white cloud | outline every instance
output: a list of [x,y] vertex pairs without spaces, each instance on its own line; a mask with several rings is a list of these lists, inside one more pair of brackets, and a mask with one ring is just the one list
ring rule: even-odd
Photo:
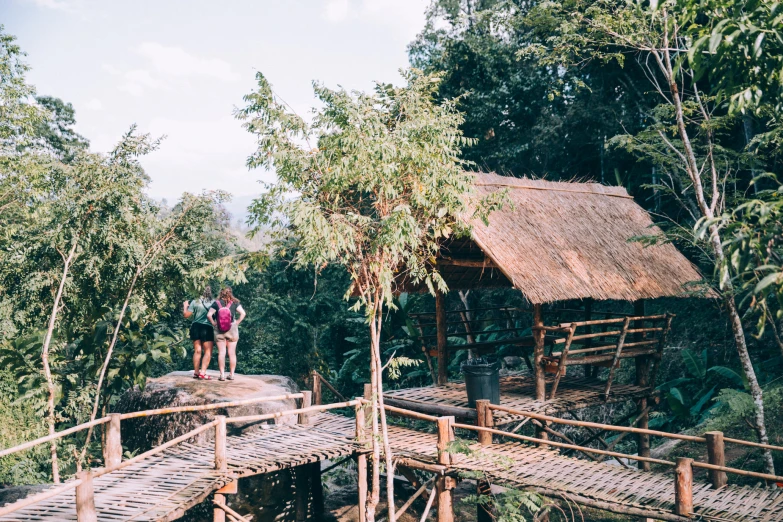
[[399,31],[404,38],[412,40],[424,24],[424,14],[428,2],[424,0],[329,0],[325,7],[324,15],[327,20],[334,23],[357,20],[365,23],[370,22],[390,26]]
[[331,0],[326,4],[325,13],[326,19],[331,22],[341,22],[348,18],[350,10],[349,0]]
[[182,82],[194,77],[204,77],[218,80],[222,82],[231,83],[239,80],[239,75],[233,71],[231,64],[221,59],[201,57],[188,52],[179,47],[166,46],[155,42],[145,42],[132,49],[143,58],[144,67],[123,71],[110,64],[103,64],[102,68],[110,74],[123,78],[117,89],[138,97],[150,90],[173,90],[177,81]]
[[88,110],[95,111],[100,111],[104,108],[103,107],[102,101],[96,98],[93,98],[86,103],[85,106]]
[[137,53],[149,60],[154,70],[160,74],[180,77],[195,76],[205,76],[228,82],[233,82],[239,80],[239,75],[232,70],[231,64],[221,59],[200,57],[187,52],[179,47],[172,47],[153,42],[144,42],[135,49]]
[[63,11],[69,11],[73,10],[73,5],[69,2],[65,0],[25,0],[28,2],[36,5],[36,6],[48,9]]

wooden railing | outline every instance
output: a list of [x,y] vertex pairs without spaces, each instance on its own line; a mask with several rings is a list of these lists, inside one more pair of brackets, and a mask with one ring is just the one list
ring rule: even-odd
[[[479,443],[486,446],[491,445],[493,435],[531,442],[542,445],[574,450],[587,454],[595,454],[656,464],[675,468],[674,480],[675,484],[675,514],[682,516],[690,516],[693,512],[693,468],[700,468],[708,470],[712,487],[718,489],[727,485],[727,473],[756,478],[775,483],[783,483],[783,476],[748,471],[726,466],[724,446],[726,442],[775,451],[783,451],[783,447],[724,437],[721,431],[708,432],[701,436],[678,434],[640,428],[619,426],[583,421],[564,419],[492,404],[487,400],[478,400],[476,404],[477,416],[477,425],[455,424],[455,427],[477,431]],[[495,429],[493,411],[515,414],[546,423],[553,423],[625,433],[633,433],[706,444],[709,462],[705,463],[682,457],[673,462],[667,460],[620,453],[605,449],[598,449],[577,445],[566,436],[550,429],[549,432],[570,442],[557,442],[547,439],[526,436]]]
[[[105,467],[77,472],[75,479],[56,487],[0,508],[0,517],[74,489],[76,498],[75,506],[78,522],[94,522],[98,520],[95,508],[93,480],[104,475],[117,471],[142,461],[213,428],[215,429],[215,470],[227,474],[226,447],[226,424],[262,422],[296,414],[298,424],[309,424],[310,414],[339,408],[354,407],[358,410],[361,403],[359,399],[324,405],[312,405],[312,391],[235,401],[192,406],[184,406],[119,414],[114,414],[0,451],[0,458],[103,424],[109,424],[103,450]],[[291,399],[299,401],[299,408],[264,414],[235,417],[218,416],[213,420],[161,445],[128,460],[122,461],[121,420],[161,415],[222,409],[257,403]],[[225,505],[224,488],[216,492],[214,501],[215,509],[227,512],[236,518],[242,519]],[[357,441],[365,440],[357,422]]]

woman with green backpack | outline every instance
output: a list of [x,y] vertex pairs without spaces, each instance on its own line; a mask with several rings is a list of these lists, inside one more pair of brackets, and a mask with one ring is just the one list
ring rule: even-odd
[[183,314],[186,319],[192,317],[192,321],[190,329],[190,338],[193,342],[194,350],[193,361],[194,373],[193,377],[196,379],[203,379],[207,380],[212,379],[206,373],[211,357],[214,338],[214,330],[207,318],[208,312],[213,303],[212,291],[210,286],[206,286],[203,291],[200,297],[183,303]]
[[225,381],[225,356],[228,349],[230,372],[227,380],[234,380],[236,365],[236,346],[239,338],[238,326],[245,318],[246,314],[239,301],[233,295],[231,287],[224,287],[220,292],[218,299],[211,304],[207,317],[214,327],[214,337],[218,347],[218,363],[220,372],[219,381]]

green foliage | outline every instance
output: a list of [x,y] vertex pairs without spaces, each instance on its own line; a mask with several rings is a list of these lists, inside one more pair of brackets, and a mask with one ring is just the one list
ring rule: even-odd
[[777,113],[783,112],[783,5],[773,0],[698,0],[679,0],[676,5],[682,10],[688,37],[693,40],[687,55],[689,64],[697,73],[695,80],[707,79],[720,99],[728,98],[731,111],[758,112],[765,106],[770,106]]
[[651,426],[660,427],[666,425],[671,428],[677,422],[686,423],[692,420],[699,424],[704,423],[721,403],[721,397],[737,390],[725,386],[743,389],[742,393],[750,397],[744,390],[747,386],[745,380],[736,371],[724,366],[709,366],[708,350],[704,349],[701,353],[690,350],[684,350],[680,352],[687,376],[674,379],[658,386],[673,415],[669,417],[662,415],[654,416],[651,422]]

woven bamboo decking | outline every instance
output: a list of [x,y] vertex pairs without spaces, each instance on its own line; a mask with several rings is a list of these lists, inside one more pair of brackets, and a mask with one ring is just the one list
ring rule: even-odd
[[[181,517],[187,510],[203,501],[212,493],[236,478],[269,472],[353,454],[356,450],[353,431],[341,433],[333,429],[324,429],[318,426],[282,425],[269,425],[258,431],[227,438],[228,473],[214,471],[214,444],[198,445],[183,443],[139,463],[94,479],[95,501],[99,521],[170,521]],[[0,518],[4,521],[76,520],[74,490],[69,491]]]
[[[535,401],[535,380],[531,374],[524,373],[501,377],[500,382],[501,404],[507,407],[553,416],[569,411],[649,397],[650,389],[629,384],[615,384],[607,401],[603,396],[606,385],[604,381],[594,378],[567,376],[562,377],[559,384],[557,396],[553,399],[545,402]],[[414,411],[419,411],[416,406],[434,404],[468,408],[467,397],[464,381],[455,381],[439,387],[430,386],[397,390],[385,392],[384,396],[406,402],[405,407]],[[497,412],[495,420],[496,425],[504,425],[524,418],[516,415]],[[551,387],[553,376],[547,376],[547,388]]]
[[[477,446],[477,456],[457,455],[452,467],[458,471],[483,471],[492,482],[498,485],[535,490],[546,495],[579,503],[581,498],[605,503],[608,510],[613,506],[637,508],[647,517],[673,520],[674,490],[673,475],[650,472],[562,456],[555,451],[518,443],[506,443],[483,447]],[[722,522],[770,522],[783,521],[783,490],[730,486],[715,491],[706,483],[695,482],[693,490],[695,514],[694,518]],[[389,427],[389,433],[394,455],[432,463],[437,462],[436,435],[397,427]],[[329,431],[348,433],[353,431],[353,420],[326,413],[318,416],[317,423]]]

